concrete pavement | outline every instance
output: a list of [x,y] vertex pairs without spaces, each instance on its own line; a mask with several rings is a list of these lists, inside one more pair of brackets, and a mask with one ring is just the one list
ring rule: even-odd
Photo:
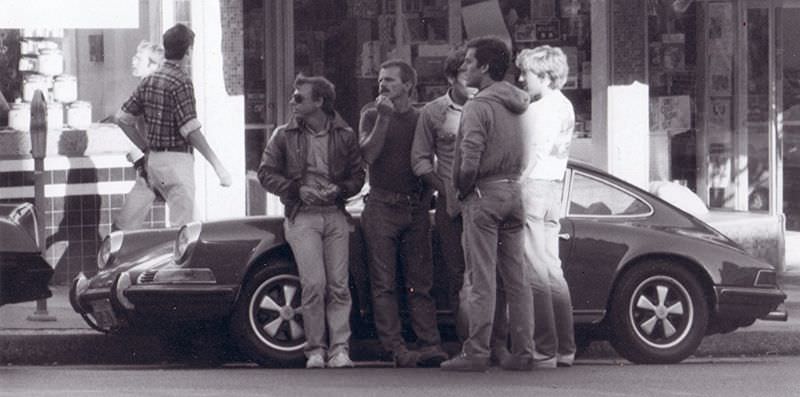
[[[56,321],[31,321],[30,317],[36,310],[36,302],[7,305],[0,307],[0,365],[113,364],[154,364],[173,361],[169,346],[164,346],[160,339],[150,336],[109,336],[90,329],[68,303],[68,286],[52,286],[54,296],[47,300],[48,313]],[[720,357],[764,355],[800,355],[800,232],[796,241],[787,239],[787,270],[779,275],[779,282],[788,296],[785,306],[789,313],[789,321],[783,322],[757,321],[754,325],[728,334],[706,337],[696,353],[695,357]],[[596,342],[578,359],[614,358],[621,360],[607,343]],[[371,359],[378,346],[368,345],[353,351],[354,359]]]

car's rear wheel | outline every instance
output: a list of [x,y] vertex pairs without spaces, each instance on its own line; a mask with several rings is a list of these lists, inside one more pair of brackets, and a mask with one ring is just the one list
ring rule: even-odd
[[255,274],[246,284],[238,302],[231,320],[231,331],[241,351],[254,361],[263,366],[293,366],[302,364],[304,356],[303,351],[306,342],[300,310],[301,304],[301,289],[295,266],[286,259],[269,264]]
[[696,276],[680,265],[666,261],[651,261],[638,264],[625,273],[617,286],[610,309],[610,316],[612,331],[611,343],[620,355],[634,363],[678,363],[694,352],[704,336],[708,322],[708,305],[701,285]]

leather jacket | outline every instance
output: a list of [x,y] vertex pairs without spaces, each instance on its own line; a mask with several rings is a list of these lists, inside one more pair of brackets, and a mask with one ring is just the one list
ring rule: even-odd
[[[289,122],[276,128],[265,147],[258,171],[258,177],[261,184],[267,191],[278,196],[285,207],[285,216],[291,220],[303,204],[300,198],[299,189],[307,171],[308,143],[308,135],[294,116]],[[339,187],[340,192],[336,199],[336,205],[344,211],[345,201],[360,192],[365,180],[365,172],[358,142],[358,135],[352,130],[337,112],[330,124],[328,148],[329,178],[331,182]]]

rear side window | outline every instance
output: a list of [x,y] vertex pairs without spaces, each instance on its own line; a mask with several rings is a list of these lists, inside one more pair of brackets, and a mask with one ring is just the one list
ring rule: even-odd
[[646,203],[632,194],[616,186],[575,171],[572,180],[568,216],[648,216],[652,211],[651,207]]

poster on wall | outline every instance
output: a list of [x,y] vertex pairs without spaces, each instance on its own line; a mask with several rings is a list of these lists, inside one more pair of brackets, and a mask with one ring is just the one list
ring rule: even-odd
[[[683,70],[685,66],[685,41],[684,34],[678,33],[672,34],[662,34],[662,39],[660,51],[663,58],[661,62],[663,69],[668,71],[679,70]],[[651,58],[651,64],[654,62]]]
[[709,102],[709,109],[708,126],[709,140],[712,142],[729,142],[732,131],[732,117],[731,110],[732,102],[730,98],[711,98]]
[[732,165],[731,150],[730,146],[722,143],[713,143],[709,144],[708,164],[709,192],[709,205],[712,207],[722,207],[726,205],[726,189],[731,181],[731,173]]
[[462,7],[462,19],[468,39],[489,35],[496,36],[505,41],[507,45],[511,46],[511,37],[506,25],[499,5],[497,0],[489,0]]
[[708,4],[708,17],[707,30],[708,46],[707,57],[709,68],[709,96],[732,96],[732,63],[734,38],[732,3],[714,3]]
[[673,135],[689,130],[691,127],[691,98],[687,95],[681,95],[677,96],[663,96],[655,98],[651,107],[651,131],[667,132]]

